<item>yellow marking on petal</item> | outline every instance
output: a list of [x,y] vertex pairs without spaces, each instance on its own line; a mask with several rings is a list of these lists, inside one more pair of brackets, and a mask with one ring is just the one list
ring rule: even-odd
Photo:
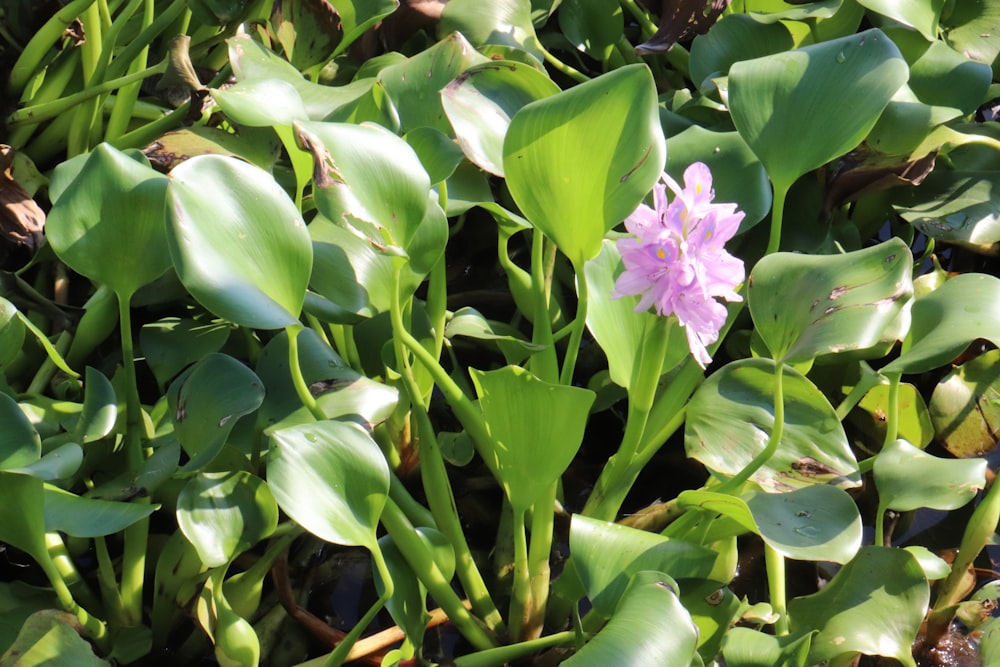
[[662,260],[665,259],[666,255],[665,250],[664,252],[663,248],[658,248],[656,252],[657,257]]

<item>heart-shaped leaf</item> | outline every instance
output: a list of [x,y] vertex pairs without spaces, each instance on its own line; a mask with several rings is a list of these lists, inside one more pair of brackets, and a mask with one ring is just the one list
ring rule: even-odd
[[210,463],[221,450],[239,418],[256,410],[262,403],[264,396],[263,384],[256,374],[234,358],[220,353],[213,353],[206,356],[172,383],[167,394],[169,408],[174,424],[175,436],[190,458],[184,469],[188,471],[195,471]]
[[150,167],[106,144],[101,144],[93,150],[78,176],[67,187],[49,213],[46,224],[46,236],[58,256],[74,270],[99,283],[106,284],[119,296],[129,297],[140,287],[151,282],[167,271],[170,265],[164,230],[164,202],[168,179]]
[[[773,416],[775,369],[773,361],[757,358],[731,362],[709,377],[697,390],[688,405],[685,429],[685,445],[688,455],[700,461],[716,474],[735,476],[765,447],[774,424]],[[776,453],[750,478],[766,490],[784,491],[815,484],[833,484],[839,486],[855,486],[861,482],[857,464],[837,414],[825,397],[807,378],[788,366],[783,369],[784,428],[781,442]]]
[[580,447],[588,414],[595,397],[591,390],[544,382],[521,367],[507,366],[497,370],[486,372],[470,369],[472,380],[476,388],[492,445],[491,451],[480,454],[490,459],[515,511],[525,512],[565,471]]
[[308,230],[295,205],[269,173],[242,161],[222,156],[205,155],[187,160],[171,172],[168,200],[167,240],[178,277],[190,293],[211,312],[234,323],[253,328],[278,329],[297,323],[311,270],[312,250]]
[[185,484],[177,499],[177,519],[179,528],[195,548],[202,562],[209,567],[217,567],[227,564],[234,558],[271,534],[277,525],[278,509],[270,490],[263,480],[243,470],[217,473],[200,473]]
[[329,542],[349,546],[363,546],[374,552],[378,548],[375,530],[388,495],[390,473],[385,459],[379,447],[366,432],[351,422],[323,421],[284,428],[271,433],[270,440],[273,448],[267,461],[267,479],[278,505],[294,520],[311,533]]
[[599,253],[604,234],[631,214],[657,181],[665,163],[665,147],[657,109],[655,87],[647,67],[632,64],[521,108],[512,118],[504,143],[504,170],[508,187],[523,214],[559,247],[577,268]]
[[[790,253],[775,253],[762,258],[753,269],[749,278],[748,305],[757,329],[775,359],[791,363],[807,361],[819,355],[870,348],[881,342],[895,341],[906,332],[905,308],[912,293],[912,255],[903,240],[896,238],[871,248],[838,255],[809,255]],[[788,308],[789,303],[800,304],[798,308]]]
[[884,373],[919,373],[934,369],[953,359],[978,337],[1000,345],[1000,279],[985,274],[965,273],[948,280],[941,287],[914,301],[911,313],[912,323],[903,341],[902,354],[883,369]]
[[918,449],[904,440],[900,439],[886,445],[875,459],[873,471],[881,508],[903,511],[910,511],[922,508],[953,510],[965,505],[985,486],[986,463],[984,459],[951,460],[939,458]]
[[824,485],[814,485],[779,494],[754,492],[746,499],[709,491],[685,491],[679,497],[680,505],[700,507],[716,512],[733,519],[746,529],[761,536],[768,545],[785,557],[803,560],[823,560],[844,563],[854,557],[861,545],[862,526],[857,507],[849,495],[840,488]]
[[808,664],[816,664],[849,653],[860,653],[894,658],[908,667],[917,667],[910,652],[929,602],[928,584],[920,565],[910,553],[902,549],[866,546],[817,593],[791,600],[788,606],[793,633],[820,630],[812,642]]
[[[764,165],[777,190],[786,191],[802,175],[847,152],[857,146],[873,126],[892,96],[907,80],[908,69],[896,46],[880,30],[872,29],[854,35],[793,50],[735,63],[729,73],[729,101],[734,125]],[[789,137],[795,139],[797,150],[788,151]]]

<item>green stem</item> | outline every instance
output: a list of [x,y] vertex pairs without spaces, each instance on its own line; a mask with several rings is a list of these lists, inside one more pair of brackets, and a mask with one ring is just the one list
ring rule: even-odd
[[[90,87],[103,77],[104,65],[102,61],[104,36],[98,3],[87,8],[80,17],[87,38],[81,46],[83,78],[85,87]],[[73,111],[73,120],[70,126],[67,138],[67,155],[72,156],[90,151],[91,137],[96,123],[100,122],[99,112],[100,100],[95,95],[76,106]]]
[[496,642],[479,620],[470,614],[451,586],[451,582],[445,577],[413,526],[395,503],[389,498],[379,519],[420,581],[427,587],[428,591],[458,630],[478,651],[496,647]]
[[547,277],[545,255],[545,236],[536,228],[532,233],[531,271],[533,302],[533,320],[532,343],[543,347],[530,358],[530,368],[534,375],[544,381],[554,383],[559,379],[558,362],[553,338],[549,304],[550,291],[546,287],[549,283]]
[[328,418],[318,405],[303,377],[299,359],[298,335],[305,327],[300,323],[296,323],[285,328],[288,341],[289,366],[290,374],[296,393],[302,403],[317,421],[322,421]]
[[19,99],[28,82],[41,67],[50,49],[63,35],[67,27],[95,1],[93,0],[74,0],[53,15],[34,35],[20,55],[12,68],[6,89],[8,99]]
[[513,515],[513,532],[514,566],[509,616],[510,630],[510,636],[513,641],[520,641],[525,630],[529,625],[527,616],[531,606],[531,591],[525,518],[525,510],[512,505]]
[[583,267],[574,267],[577,280],[578,298],[576,315],[572,324],[571,334],[563,362],[562,372],[560,376],[560,383],[564,385],[572,385],[573,376],[583,334],[586,327],[586,322],[589,294],[588,286]]
[[543,629],[551,579],[550,562],[552,546],[556,498],[559,486],[556,480],[534,505],[531,520],[531,538],[528,555],[529,588],[531,604],[527,616],[528,622],[522,630],[522,640],[539,638]]
[[168,7],[158,14],[154,20],[131,41],[123,49],[116,57],[114,62],[109,65],[107,72],[109,77],[122,77],[141,52],[148,49],[149,45],[176,19],[182,15],[187,8],[188,0],[174,0]]
[[[109,116],[105,133],[105,139],[109,142],[120,137],[127,131],[140,90],[141,84],[137,82],[121,88],[117,93],[110,116]],[[139,52],[137,59],[131,62],[128,70],[130,74],[140,71],[146,67],[148,63],[149,44]],[[142,24],[143,28],[150,26],[155,18],[155,6],[153,0],[142,0],[144,5]]]
[[787,635],[789,631],[789,622],[786,604],[786,583],[785,558],[770,545],[765,544],[765,562],[768,580],[769,595],[772,608],[778,617],[775,623],[775,634],[779,636]]
[[45,573],[61,606],[68,612],[75,616],[88,635],[97,645],[100,651],[105,653],[111,648],[106,624],[98,618],[93,616],[75,601],[68,587],[62,578],[56,565],[45,553],[37,561]]
[[454,667],[501,667],[522,657],[529,656],[541,650],[566,645],[572,645],[577,637],[573,631],[565,631],[543,637],[507,646],[499,647],[456,658],[453,662]]
[[144,461],[139,430],[142,425],[141,406],[136,378],[135,357],[130,308],[131,294],[117,292],[124,384],[126,395],[126,420],[125,447],[129,470],[134,474],[138,473]]
[[772,207],[772,217],[768,244],[765,254],[772,254],[778,251],[780,244],[783,220],[783,212],[786,198],[789,186],[783,185],[773,184],[774,193]]
[[61,577],[70,589],[74,598],[80,602],[84,607],[99,610],[100,606],[97,599],[87,584],[80,575],[71,557],[61,536],[57,533],[45,533],[45,541],[48,553]]
[[537,48],[541,50],[545,61],[552,67],[561,73],[579,83],[584,83],[590,80],[590,78],[578,70],[560,60],[542,46],[540,42],[536,43]]
[[901,377],[901,373],[891,373],[886,376],[889,381],[889,391],[886,415],[886,427],[885,438],[883,442],[883,446],[887,446],[898,438],[899,419],[899,390]]

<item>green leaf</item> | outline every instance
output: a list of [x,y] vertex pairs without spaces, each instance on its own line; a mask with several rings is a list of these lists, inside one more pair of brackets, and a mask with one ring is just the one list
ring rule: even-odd
[[84,444],[101,439],[110,434],[115,425],[118,414],[118,401],[113,386],[104,374],[88,365],[85,376],[85,396],[81,414],[74,430],[74,437]]
[[945,4],[945,0],[928,0],[921,2],[908,2],[904,0],[856,0],[859,4],[871,11],[918,30],[923,37],[932,43],[938,38],[938,25],[942,10]]
[[489,3],[483,3],[476,0],[452,0],[444,5],[438,30],[442,34],[457,32],[465,36],[474,47],[482,47],[489,45],[507,46],[528,53],[538,62],[542,62],[544,58],[537,39],[531,17],[531,3],[527,0],[495,0]]
[[45,531],[50,532],[60,531],[75,537],[90,538],[115,534],[149,516],[161,506],[157,504],[120,502],[81,497],[47,484],[44,488],[44,503]]
[[[902,314],[912,295],[912,255],[903,240],[894,239],[866,249],[838,255],[808,255],[789,253],[775,253],[761,259],[751,272],[747,300],[756,328],[775,359],[791,363],[807,361],[821,355],[870,348],[882,342],[894,342],[905,333],[905,318]],[[800,304],[799,308],[789,309],[788,303]],[[885,352],[876,350],[877,357]]]
[[936,457],[916,448],[904,440],[898,439],[885,446],[875,459],[873,473],[881,507],[903,512],[924,508],[943,510],[953,510],[965,505],[985,486],[986,463],[985,459],[954,460]]
[[[939,40],[928,41],[914,31],[901,28],[889,28],[885,32],[895,43],[910,66],[910,76],[907,85],[921,101],[929,105],[955,108],[963,115],[972,114],[986,97],[992,78],[992,71],[988,64],[977,62]],[[927,5],[913,3],[914,7]]]
[[168,178],[107,144],[100,144],[90,155],[78,177],[68,186],[50,212],[46,224],[46,236],[58,256],[75,271],[99,283],[108,285],[119,297],[132,295],[140,287],[151,282],[167,271],[170,265],[164,230],[164,201]]
[[1000,345],[1000,279],[985,274],[967,273],[950,279],[937,289],[914,301],[911,312],[912,323],[904,340],[900,356],[882,369],[883,373],[918,373],[932,370],[955,358],[975,339],[982,338]]
[[910,553],[900,549],[866,546],[859,551],[858,555],[843,567],[825,587],[815,594],[790,600],[789,606],[792,633],[820,630],[812,642],[808,664],[814,664],[853,652],[894,658],[909,667],[917,667],[910,652],[929,602],[928,584],[920,565]]
[[[966,2],[954,3],[941,12],[941,27],[945,42],[956,51],[975,61],[989,65],[993,65],[1000,54],[1000,33],[995,28],[1000,22],[1000,4],[992,0],[981,2]],[[994,75],[998,70],[994,65]]]
[[561,476],[575,456],[581,444],[589,410],[595,398],[594,392],[586,389],[544,382],[521,367],[507,366],[501,369],[485,372],[470,368],[470,374],[478,395],[492,445],[492,451],[480,452],[496,472],[515,511],[525,511]]
[[41,439],[33,426],[16,401],[0,391],[0,423],[4,424],[0,432],[0,470],[20,467],[28,465],[38,460],[41,455]]
[[997,443],[997,429],[1000,425],[1000,350],[991,350],[952,370],[937,384],[932,395],[929,410],[935,433],[946,449],[957,457],[979,456],[995,448]]
[[0,297],[0,370],[16,359],[21,350],[25,337],[25,327],[17,316],[17,308],[7,299]]
[[564,0],[560,5],[558,17],[560,31],[576,48],[591,57],[602,62],[607,62],[623,37],[624,21],[622,8],[619,3],[607,0]]
[[44,511],[45,499],[42,480],[29,475],[5,471],[0,471],[0,494],[5,500],[0,505],[0,540],[25,552],[38,561],[49,558],[45,541],[46,523]]
[[936,170],[919,187],[905,190],[895,199],[893,207],[898,214],[917,229],[933,239],[977,246],[987,246],[1000,240],[1000,175],[996,171]]
[[330,57],[332,59],[341,53],[368,29],[396,10],[399,4],[398,0],[330,0],[337,13],[343,33],[343,37]]
[[249,328],[278,329],[298,322],[312,265],[311,244],[306,226],[294,203],[267,172],[242,161],[221,156],[199,156],[186,161],[173,170],[169,185],[167,240],[178,276],[191,295],[217,316]]
[[273,533],[278,521],[278,507],[267,485],[259,478],[243,470],[217,473],[201,473],[187,481],[178,496],[176,516],[179,528],[195,548],[202,562],[209,567],[224,566],[236,557]]
[[555,95],[523,106],[513,117],[504,142],[504,169],[509,190],[524,215],[566,254],[576,268],[599,253],[604,234],[631,214],[656,182],[664,166],[665,148],[656,105],[656,90],[647,67],[639,65],[629,65]]
[[[389,65],[379,72],[376,81],[384,86],[398,111],[402,132],[407,133],[416,128],[425,126],[434,128],[446,134],[450,134],[450,127],[441,105],[440,91],[466,69],[488,60],[473,48],[462,34],[453,32],[436,44],[401,63]],[[442,27],[440,34],[449,34]],[[483,7],[477,5],[479,12],[483,11]]]
[[83,463],[84,457],[82,448],[77,443],[69,442],[54,449],[32,463],[16,468],[12,468],[10,472],[18,472],[30,475],[46,481],[65,479],[77,472]]
[[667,355],[661,363],[664,373],[689,356],[689,350],[686,335],[681,327],[669,325],[667,320],[651,312],[634,312],[638,297],[615,299],[609,297],[621,265],[620,255],[614,242],[610,240],[604,240],[600,254],[585,264],[585,276],[590,294],[602,296],[589,301],[587,316],[587,326],[607,357],[609,374],[612,381],[627,389],[631,384],[635,365],[641,356],[642,346],[646,335],[651,335],[656,327],[668,327]]
[[785,557],[801,560],[825,560],[843,564],[853,558],[861,546],[862,534],[861,519],[854,501],[844,490],[832,486],[814,485],[779,494],[753,492],[746,499],[709,491],[685,491],[677,498],[682,506],[705,508],[733,519],[746,529],[759,535],[772,548]]
[[595,611],[606,617],[612,617],[633,575],[643,570],[655,570],[667,573],[675,579],[707,578],[712,572],[718,556],[716,551],[685,541],[669,539],[663,536],[613,523],[590,518],[580,514],[574,514],[570,526],[570,546],[574,568]]
[[711,171],[716,202],[736,202],[745,215],[740,225],[740,231],[746,231],[765,218],[772,206],[772,194],[766,171],[738,132],[714,132],[694,125],[667,139],[667,171],[679,183],[683,183],[683,172],[691,163],[700,161],[708,165]]
[[459,144],[465,155],[478,167],[495,175],[503,177],[503,142],[512,118],[520,108],[529,103],[559,93],[559,87],[542,73],[530,66],[510,61],[500,61],[481,64],[469,68],[450,83],[441,92],[442,105]]
[[[913,384],[900,383],[898,387],[897,403],[898,415],[898,435],[923,450],[934,438],[934,429],[928,409],[921,395]],[[857,415],[852,421],[868,436],[868,442],[881,444],[885,442],[887,416],[891,409],[889,384],[878,384],[868,391],[860,402],[852,416]]]
[[256,374],[234,358],[220,353],[211,353],[180,376],[171,385],[167,394],[169,409],[174,425],[174,434],[190,458],[183,469],[190,472],[198,470],[211,462],[222,449],[239,418],[254,411],[262,404],[264,397],[264,386]]
[[[763,163],[776,189],[786,191],[799,177],[856,147],[870,130],[893,95],[906,81],[908,73],[906,64],[895,45],[880,30],[872,29],[854,35],[794,50],[735,63],[729,71],[729,99],[733,120],[739,132]],[[796,151],[787,150],[790,137],[796,142]]]
[[394,289],[392,257],[376,250],[370,242],[351,231],[351,227],[333,222],[320,214],[308,224],[313,244],[314,259],[310,284],[314,290],[344,311],[340,319],[349,324],[353,324],[382,312],[388,312]]
[[291,83],[280,79],[262,79],[260,80],[242,80],[227,89],[211,89],[212,97],[226,115],[235,123],[251,127],[290,126],[296,121],[308,119],[309,115],[299,93]]
[[[746,359],[730,363],[709,377],[696,391],[688,405],[685,429],[685,447],[689,456],[700,461],[716,474],[735,476],[764,448],[773,427],[774,362],[766,359]],[[777,451],[751,479],[766,490],[785,491],[815,484],[833,484],[839,486],[855,486],[861,483],[857,463],[836,413],[823,394],[805,377],[789,367],[783,369],[785,419],[783,436]]]
[[97,657],[91,646],[78,632],[79,622],[74,615],[60,611],[50,609],[39,611],[28,617],[10,648],[0,658],[0,663],[6,667],[110,667],[111,663]]
[[764,24],[745,14],[732,14],[724,16],[714,24],[707,33],[696,36],[691,46],[689,65],[692,79],[701,91],[707,93],[714,87],[708,79],[727,76],[733,63],[788,51],[793,47],[792,37],[787,28],[781,23]]
[[314,190],[317,208],[326,218],[338,224],[352,227],[378,249],[406,249],[414,238],[427,212],[430,180],[415,152],[404,140],[378,126],[341,123],[309,123],[296,125],[297,140],[314,158]]
[[651,665],[664,665],[681,666],[688,665],[696,658],[697,631],[687,611],[679,601],[677,584],[669,577],[659,572],[644,571],[634,575],[622,600],[608,624],[582,648],[563,663],[567,667],[595,667],[613,665],[624,667],[641,667]]
[[426,172],[431,183],[436,184],[449,178],[464,158],[461,148],[449,137],[436,129],[428,127],[421,127],[410,132],[402,138],[413,148]]
[[214,352],[219,352],[233,330],[232,326],[224,322],[203,322],[198,320],[167,317],[156,321],[144,324],[140,333],[140,344],[147,363],[161,388],[187,366]]
[[746,627],[734,627],[729,630],[722,642],[722,654],[725,658],[727,667],[802,667],[807,664],[807,658],[815,632],[777,637]]
[[363,546],[374,552],[378,547],[375,531],[389,491],[389,468],[379,447],[364,430],[350,422],[324,421],[285,428],[270,433],[270,441],[273,448],[267,460],[267,479],[278,505],[294,520],[311,533],[329,542],[349,546]]

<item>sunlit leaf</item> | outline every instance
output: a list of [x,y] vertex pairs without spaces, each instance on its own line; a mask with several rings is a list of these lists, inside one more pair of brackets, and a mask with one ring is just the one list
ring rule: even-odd
[[558,86],[543,74],[532,67],[517,62],[501,61],[481,64],[469,68],[445,87],[441,93],[442,104],[459,144],[467,157],[479,167],[497,176],[503,176],[503,142],[512,117],[524,105],[560,92]]
[[857,0],[859,4],[876,13],[918,30],[925,39],[932,42],[938,38],[938,23],[946,0],[931,0],[923,2],[907,2],[903,0]]
[[793,633],[819,629],[811,645],[809,664],[814,664],[853,652],[894,658],[909,667],[916,667],[910,650],[929,603],[928,584],[920,565],[910,553],[900,549],[866,546],[817,593],[791,600],[788,605]]
[[[754,268],[749,278],[748,305],[759,333],[776,359],[792,363],[809,360],[820,355],[870,348],[883,341],[890,342],[902,337],[906,330],[905,308],[912,293],[912,255],[903,240],[895,238],[882,244],[854,252],[827,256],[786,253],[777,253],[764,257]],[[788,303],[800,304],[798,308],[788,309]]]
[[202,473],[190,479],[184,486],[177,499],[177,519],[180,529],[195,548],[202,562],[211,568],[224,565],[272,533],[277,525],[278,508],[268,486],[260,478],[242,471],[219,473]]
[[[660,535],[576,514],[572,518],[570,530],[570,544],[574,567],[595,610],[606,617],[612,617],[632,576],[641,571],[653,569],[664,572],[677,579],[706,578],[712,571],[718,555],[715,551],[686,541],[672,540]],[[613,543],[617,548],[608,548]]]
[[607,0],[562,0],[558,16],[560,30],[574,46],[596,60],[606,62],[623,37],[624,23],[622,7],[619,3]]
[[338,15],[343,36],[335,51],[330,55],[331,59],[341,53],[368,29],[393,12],[399,5],[398,0],[330,0]]
[[916,373],[928,371],[944,364],[953,359],[978,337],[1000,345],[1000,279],[985,274],[967,273],[948,280],[941,287],[914,301],[911,313],[912,323],[903,343],[902,352],[899,357],[882,369],[884,373]]
[[753,492],[746,499],[709,491],[685,491],[679,497],[679,502],[685,506],[701,507],[734,519],[748,530],[760,535],[769,546],[785,557],[803,560],[825,560],[840,563],[848,562],[861,547],[862,529],[861,519],[854,501],[844,490],[832,486],[814,485],[779,494]]
[[656,105],[656,93],[649,70],[643,65],[626,66],[568,90],[524,106],[513,117],[504,142],[504,167],[508,186],[523,214],[559,247],[577,268],[600,252],[602,237],[632,212],[652,188],[664,166],[665,148]]
[[164,202],[167,178],[107,144],[100,144],[89,156],[80,174],[66,189],[48,215],[46,226],[46,237],[59,257],[74,270],[100,283],[108,285],[118,296],[130,296],[138,289],[166,272],[170,265],[164,230]]
[[[727,365],[710,376],[697,390],[688,405],[685,429],[685,445],[688,455],[700,461],[716,474],[735,476],[765,447],[774,424],[774,363],[766,359],[744,359]],[[837,415],[823,394],[807,378],[787,366],[783,371],[783,388],[785,415],[783,436],[777,452],[750,478],[766,490],[785,491],[814,484],[833,484],[839,486],[856,486],[860,481],[857,464]]]
[[[880,30],[872,29],[858,34],[793,50],[735,63],[729,71],[729,99],[734,125],[764,165],[776,188],[786,190],[802,175],[847,152],[858,145],[872,127],[893,94],[907,80],[907,67],[894,44]],[[792,136],[798,148],[789,152],[788,141]]]
[[25,474],[4,471],[0,471],[0,490],[5,500],[0,506],[0,540],[27,553],[37,560],[48,557],[45,541],[46,524],[44,511],[45,499],[42,480]]
[[925,507],[942,510],[956,509],[968,503],[985,485],[986,460],[982,459],[957,460],[939,458],[918,449],[904,440],[898,439],[885,446],[875,459],[873,472],[881,507],[900,511],[910,511]]
[[997,441],[997,431],[1000,426],[1000,350],[991,350],[950,371],[935,387],[930,403],[930,415],[936,435],[948,451],[959,457],[979,456],[995,448]]
[[728,667],[800,667],[806,664],[814,632],[777,637],[746,627],[734,627],[726,634],[722,644],[722,652]]
[[75,436],[82,444],[101,439],[108,435],[114,427],[118,414],[118,404],[114,388],[109,380],[99,371],[91,367],[87,367],[85,378],[85,396],[82,410],[74,432]]
[[625,667],[642,667],[648,665],[688,665],[696,657],[697,631],[687,611],[679,602],[677,585],[671,578],[659,572],[644,571],[633,576],[614,614],[606,626],[582,648],[563,663],[568,667],[596,667],[610,665]]
[[252,127],[291,126],[294,121],[308,119],[308,113],[298,92],[292,84],[280,79],[243,80],[229,88],[211,90],[212,97],[226,115],[236,123]]
[[1000,33],[995,28],[1000,22],[1000,4],[992,1],[968,2],[955,3],[942,10],[940,25],[944,39],[956,52],[964,54],[972,60],[989,65],[994,64],[1000,51]]
[[131,503],[95,499],[78,496],[53,486],[46,485],[44,489],[44,503],[45,529],[50,532],[59,531],[75,537],[90,538],[114,534],[149,516],[160,507],[149,503]]
[[530,54],[539,62],[543,62],[543,56],[538,44],[530,13],[531,7],[529,0],[496,0],[485,4],[475,0],[449,0],[442,12],[440,30],[442,34],[455,31],[464,35],[473,46],[500,45],[514,48]]
[[11,667],[110,667],[111,663],[97,657],[92,647],[79,633],[79,622],[74,615],[52,609],[37,611],[27,618],[20,630],[15,641],[4,654],[0,655],[0,664]]
[[335,421],[324,421],[281,429],[271,433],[270,440],[272,447],[267,463],[267,479],[278,505],[294,520],[314,535],[334,544],[366,547],[373,551],[377,549],[376,527],[389,490],[389,469],[381,450],[368,434],[355,424]]
[[[898,435],[921,449],[925,448],[934,437],[934,429],[926,403],[914,385],[900,382],[897,391]],[[878,384],[866,393],[863,399],[858,403],[854,423],[867,434],[871,443],[884,443],[888,414],[891,409],[890,398],[890,386],[886,384]]]
[[189,292],[211,312],[234,323],[253,328],[278,329],[297,323],[310,273],[312,260],[311,244],[306,226],[294,203],[267,172],[239,160],[218,156],[199,156],[184,162],[171,173],[168,201],[167,239],[178,276]]
[[525,511],[561,476],[575,456],[582,442],[584,426],[595,395],[591,390],[544,382],[521,367],[507,366],[501,369],[487,372],[470,369],[472,380],[477,390],[487,429],[493,445],[491,450],[480,454],[492,460],[491,468],[495,469],[515,511]]
[[915,228],[933,239],[979,246],[987,246],[1000,240],[1000,176],[994,171],[936,170],[927,177],[920,187],[902,191],[895,201],[894,208],[904,220],[911,223]]

